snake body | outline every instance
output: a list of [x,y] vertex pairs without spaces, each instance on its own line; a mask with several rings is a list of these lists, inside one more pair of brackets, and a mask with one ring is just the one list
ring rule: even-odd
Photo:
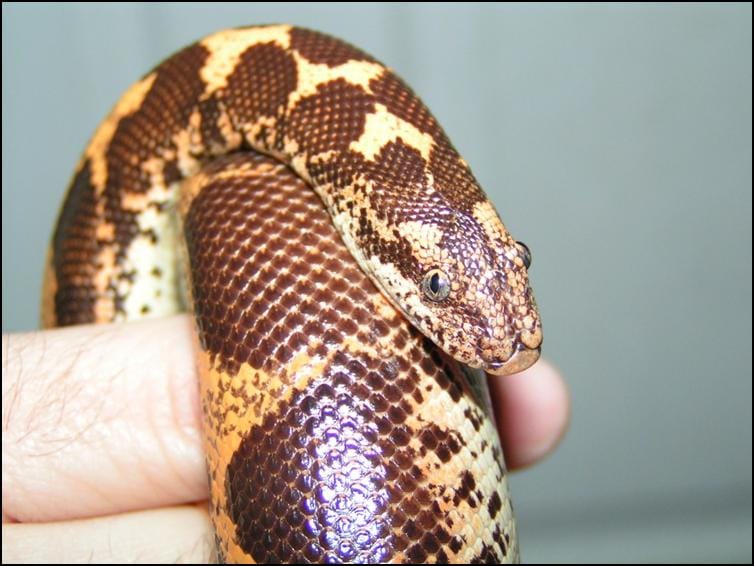
[[195,315],[212,516],[219,559],[229,562],[516,562],[518,545],[502,456],[481,368],[500,375],[524,369],[536,361],[542,337],[538,313],[528,283],[529,249],[512,239],[468,168],[419,98],[386,67],[348,44],[314,31],[278,25],[225,30],[207,37],[167,59],[130,88],[95,132],[76,169],[52,240],[43,293],[43,323],[48,326],[127,320],[165,315],[189,308]]

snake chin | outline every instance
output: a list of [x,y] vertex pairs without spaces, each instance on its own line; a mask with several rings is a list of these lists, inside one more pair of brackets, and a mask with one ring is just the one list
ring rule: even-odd
[[486,364],[482,367],[486,372],[496,376],[504,376],[509,375],[523,371],[534,365],[540,356],[541,348],[538,347],[533,349],[527,348],[516,351],[506,362],[494,362]]

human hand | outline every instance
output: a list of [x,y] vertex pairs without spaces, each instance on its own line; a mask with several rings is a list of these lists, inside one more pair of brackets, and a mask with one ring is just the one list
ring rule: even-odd
[[[198,391],[189,316],[183,315],[159,320],[114,325],[84,326],[3,336],[3,454],[2,463],[3,507],[2,562],[208,562],[214,546],[205,501],[208,492],[201,437]],[[527,371],[505,378],[489,378],[506,460],[510,469],[522,468],[540,460],[555,447],[566,429],[569,411],[568,393],[561,375],[550,364],[541,361]]]

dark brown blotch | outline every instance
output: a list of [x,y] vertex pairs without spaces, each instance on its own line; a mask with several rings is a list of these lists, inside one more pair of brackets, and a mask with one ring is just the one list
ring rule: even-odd
[[57,325],[62,326],[94,322],[94,308],[97,298],[97,294],[93,284],[94,274],[93,263],[101,248],[96,236],[96,229],[98,222],[94,189],[91,180],[91,163],[87,160],[75,175],[68,191],[52,240],[52,265],[57,281],[57,289],[54,300]]
[[326,64],[331,67],[340,65],[350,60],[363,61],[375,61],[372,57],[355,47],[345,42],[336,40],[329,36],[315,31],[295,27],[290,33],[291,43],[291,48],[297,51],[308,60],[313,63]]
[[[273,43],[266,43],[252,46],[241,55],[238,65],[228,78],[228,83],[223,94],[223,99],[234,124],[240,130],[241,124],[252,124],[264,117],[280,118],[285,111],[289,95],[297,88],[297,67],[295,61],[289,52]],[[277,132],[262,132],[254,141],[262,146],[270,149],[282,143],[282,132],[279,128]]]

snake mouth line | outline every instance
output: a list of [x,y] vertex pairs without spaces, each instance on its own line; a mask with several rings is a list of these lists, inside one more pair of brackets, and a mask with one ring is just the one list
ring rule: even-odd
[[541,348],[531,349],[528,348],[516,351],[506,362],[489,363],[482,368],[490,374],[498,376],[504,376],[520,372],[532,366],[540,358]]

